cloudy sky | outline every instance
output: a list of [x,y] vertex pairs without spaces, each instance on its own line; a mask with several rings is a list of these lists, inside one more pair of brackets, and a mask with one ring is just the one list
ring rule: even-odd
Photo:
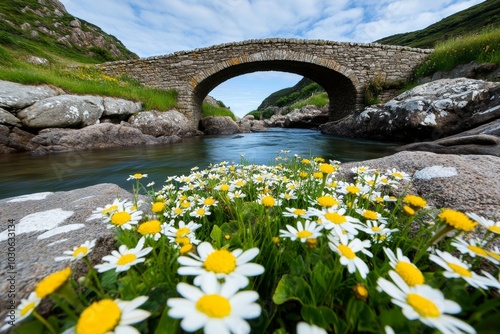
[[[94,24],[121,40],[127,48],[142,57],[161,55],[230,42],[273,37],[315,39],[322,39],[338,41],[369,42],[398,33],[413,31],[427,27],[445,17],[484,1],[482,0],[376,0],[370,1],[358,0],[158,0],[60,0],[70,14]],[[256,109],[262,100],[274,91],[294,85],[302,78],[293,74],[281,72],[257,72],[230,79],[217,87],[209,94],[230,106],[232,111],[240,117],[252,110]]]

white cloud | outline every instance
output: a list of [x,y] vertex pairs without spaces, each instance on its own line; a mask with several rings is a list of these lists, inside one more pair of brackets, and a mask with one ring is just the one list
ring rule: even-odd
[[[154,0],[147,1],[134,0],[60,0],[71,14],[94,24],[123,42],[125,46],[142,57],[167,54],[177,51],[194,49],[223,43],[270,37],[281,37],[363,42],[370,42],[395,34],[422,29],[456,12],[482,2],[482,0],[382,0],[375,1],[359,0]],[[261,83],[253,86],[256,81],[248,79],[248,86],[244,89],[252,91],[266,85]],[[237,108],[238,103],[226,103],[238,109],[247,108],[250,102],[241,100],[241,108]],[[234,99],[233,94],[216,97],[226,102]],[[293,85],[283,81],[281,88]],[[247,110],[255,109],[260,102]]]

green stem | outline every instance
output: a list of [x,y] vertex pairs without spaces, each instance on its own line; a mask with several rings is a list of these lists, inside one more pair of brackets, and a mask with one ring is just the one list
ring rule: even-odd
[[43,318],[38,312],[34,311],[32,313],[37,319],[38,320],[53,334],[57,334],[57,333],[50,323]]

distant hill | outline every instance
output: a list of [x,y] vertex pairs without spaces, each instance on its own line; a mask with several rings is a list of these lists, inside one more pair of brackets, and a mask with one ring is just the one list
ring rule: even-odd
[[115,37],[104,32],[98,27],[83,20],[76,18],[68,13],[62,3],[56,0],[1,0],[0,5],[0,49],[0,53],[7,53],[16,59],[26,59],[32,56],[44,58],[54,63],[100,63],[106,61],[132,59],[139,58],[136,54],[130,51]]
[[[375,42],[383,44],[407,46],[421,48],[433,48],[436,43],[460,36],[476,33],[486,29],[491,29],[500,27],[500,0],[488,0],[479,4],[449,16],[436,23],[431,25],[424,29],[413,32],[393,35],[376,41]],[[294,100],[289,98],[290,95],[299,93],[305,86],[309,85],[312,81],[306,78],[302,78],[295,86],[283,89],[273,93],[264,100],[258,108],[259,112],[271,106],[276,106],[277,100]],[[294,104],[291,101],[290,105]]]
[[479,32],[485,29],[500,27],[500,0],[487,0],[477,5],[464,10],[447,17],[436,23],[431,25],[424,29],[413,32],[389,36],[376,41],[375,42],[383,44],[407,46],[421,48],[432,48],[439,42],[456,37]]

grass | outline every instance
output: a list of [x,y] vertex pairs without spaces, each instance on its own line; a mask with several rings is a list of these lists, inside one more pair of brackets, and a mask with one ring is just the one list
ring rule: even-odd
[[231,110],[222,106],[215,106],[211,104],[204,102],[203,101],[202,108],[202,117],[215,116],[227,116],[231,117],[234,121],[236,121],[236,117]]
[[458,65],[468,63],[474,61],[481,63],[489,62],[500,66],[500,28],[490,30],[479,34],[467,35],[451,40],[437,44],[435,50],[425,62],[415,70],[415,78],[431,75],[438,71],[449,71]]
[[322,108],[323,107],[329,103],[329,99],[327,94],[326,92],[322,92],[322,93],[317,94],[310,97],[304,100],[298,102],[294,104],[289,108],[290,110],[299,109],[307,105],[314,105],[318,107],[318,108]]
[[[227,319],[231,315],[239,319],[238,325],[241,333],[367,333],[433,333],[438,324],[446,322],[450,332],[495,332],[500,304],[498,274],[499,249],[492,247],[498,236],[499,223],[446,208],[430,208],[424,198],[400,190],[408,187],[409,175],[398,170],[375,171],[362,166],[351,169],[353,176],[346,179],[338,162],[325,163],[321,158],[303,158],[281,150],[274,165],[252,165],[243,160],[239,163],[222,162],[201,170],[194,167],[189,175],[169,177],[163,185],[148,184],[143,174],[131,175],[133,200],[117,199],[112,203],[101,203],[91,216],[113,229],[120,252],[90,260],[92,241],[75,245],[65,258],[85,270],[84,277],[72,275],[69,262],[67,268],[46,276],[35,287],[30,304],[22,303],[16,311],[15,334],[59,333],[77,325],[80,332],[113,331],[121,319],[118,300],[131,301],[141,309],[130,324],[142,333],[172,333],[191,332],[220,333],[203,325]],[[295,331],[300,321],[323,329]],[[54,305],[51,309],[38,307],[41,299]],[[470,232],[484,237],[469,240]],[[139,194],[148,196],[148,201],[138,201]],[[130,310],[123,309],[125,319]],[[195,325],[188,319],[197,319]]]

